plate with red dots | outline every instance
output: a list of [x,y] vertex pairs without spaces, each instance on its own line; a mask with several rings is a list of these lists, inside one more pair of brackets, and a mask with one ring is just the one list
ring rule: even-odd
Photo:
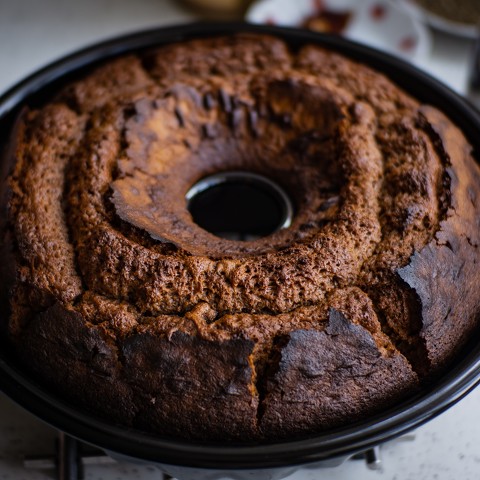
[[390,0],[258,0],[251,5],[246,15],[246,21],[253,23],[306,28],[327,33],[338,34],[350,39],[390,53],[417,64],[421,64],[430,52],[430,39],[428,31],[418,20],[407,11]]

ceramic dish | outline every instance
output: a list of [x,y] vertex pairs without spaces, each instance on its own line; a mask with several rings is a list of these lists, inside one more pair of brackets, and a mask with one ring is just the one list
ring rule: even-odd
[[290,0],[257,0],[246,13],[246,20],[251,23],[298,27],[303,27],[307,19],[323,14],[344,15],[349,17],[343,29],[338,33],[347,38],[387,52],[409,61],[420,64],[430,51],[430,37],[426,28],[410,14],[399,6],[387,0],[298,0],[294,2]]
[[396,0],[408,13],[419,21],[424,23],[440,31],[460,37],[472,39],[479,35],[479,28],[474,25],[455,22],[440,16],[422,7],[414,0]]

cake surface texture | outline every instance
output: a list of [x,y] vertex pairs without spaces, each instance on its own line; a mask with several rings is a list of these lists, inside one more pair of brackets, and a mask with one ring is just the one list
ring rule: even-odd
[[[267,441],[298,438],[356,422],[399,402],[444,370],[477,329],[480,306],[480,173],[465,136],[442,112],[409,96],[382,74],[334,52],[309,44],[293,52],[281,39],[255,34],[241,34],[180,42],[109,61],[62,88],[48,103],[21,113],[5,160],[10,170],[2,188],[2,266],[11,309],[6,331],[18,357],[40,381],[74,404],[115,423],[168,437],[214,441]],[[279,183],[293,201],[295,212],[291,225],[262,238],[246,241],[223,239],[197,226],[188,210],[185,193],[203,177],[232,170],[259,174]]]

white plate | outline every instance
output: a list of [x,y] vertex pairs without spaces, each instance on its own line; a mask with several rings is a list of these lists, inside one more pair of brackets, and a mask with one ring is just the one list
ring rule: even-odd
[[408,10],[409,13],[419,20],[441,31],[458,36],[466,38],[475,38],[478,34],[479,30],[476,26],[450,21],[443,17],[439,16],[417,4],[414,0],[396,0],[400,3],[402,3],[404,8]]
[[345,37],[387,52],[416,63],[420,63],[429,53],[431,44],[429,34],[425,26],[397,4],[387,0],[257,0],[247,11],[246,20],[252,23],[298,27],[302,25],[307,18],[314,15],[323,9],[329,12],[350,12],[351,16],[345,28],[341,33]]

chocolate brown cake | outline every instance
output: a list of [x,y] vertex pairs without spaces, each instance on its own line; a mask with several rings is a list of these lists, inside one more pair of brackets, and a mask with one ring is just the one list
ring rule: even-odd
[[[310,45],[293,52],[278,38],[248,34],[184,42],[113,60],[64,88],[45,105],[22,113],[7,159],[12,165],[2,202],[9,213],[2,232],[4,269],[8,277],[11,313],[7,332],[21,360],[43,383],[77,405],[120,424],[167,436],[215,441],[288,440],[360,420],[405,398],[447,366],[476,328],[479,309],[480,173],[463,133],[439,111],[410,97],[383,75],[338,54]],[[194,223],[185,196],[193,184],[210,175],[238,170],[261,175],[281,186],[292,200],[295,212],[291,225],[260,238],[245,241],[222,238]]]

